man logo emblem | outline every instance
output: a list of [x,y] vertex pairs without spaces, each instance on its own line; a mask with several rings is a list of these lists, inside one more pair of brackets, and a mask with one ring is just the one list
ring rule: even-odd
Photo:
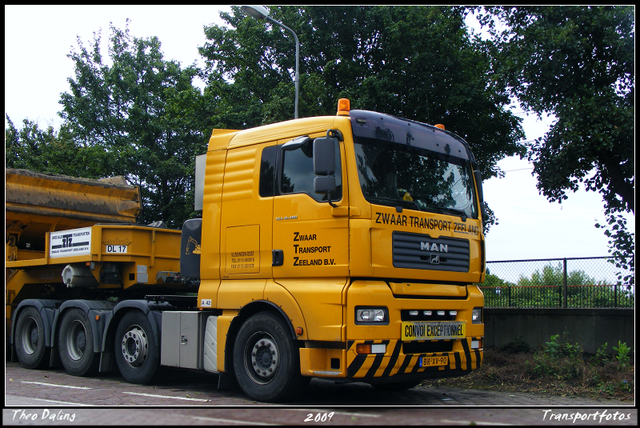
[[439,255],[433,254],[431,254],[430,259],[430,264],[440,264],[440,259]]

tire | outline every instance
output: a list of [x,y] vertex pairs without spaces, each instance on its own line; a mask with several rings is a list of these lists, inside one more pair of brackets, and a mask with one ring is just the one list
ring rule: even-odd
[[233,351],[233,365],[238,383],[244,393],[256,400],[266,402],[277,402],[284,401],[300,391],[311,379],[301,376],[300,371],[298,349],[287,328],[277,315],[269,312],[263,312],[254,315],[248,319],[241,327],[236,338]]
[[129,382],[137,384],[147,384],[151,382],[157,371],[159,366],[159,348],[149,320],[142,312],[136,310],[126,313],[119,323],[116,331],[115,344],[115,357],[118,368],[123,377]]
[[89,376],[97,373],[99,361],[99,355],[93,351],[93,345],[94,333],[89,322],[87,315],[80,309],[74,308],[66,312],[63,316],[58,333],[58,346],[61,363],[68,373],[75,376]]
[[50,352],[50,348],[46,348],[44,322],[38,310],[34,307],[27,307],[19,315],[16,323],[14,343],[17,356],[22,366],[28,369],[35,369],[44,368],[48,363]]

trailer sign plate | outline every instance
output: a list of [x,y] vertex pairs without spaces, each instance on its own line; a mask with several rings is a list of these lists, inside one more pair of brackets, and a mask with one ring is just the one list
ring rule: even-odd
[[126,254],[127,252],[127,248],[129,248],[125,245],[106,245],[106,253],[114,254],[112,253],[121,254]]
[[432,356],[422,357],[420,360],[420,367],[449,366],[449,357],[445,355],[446,356]]
[[466,336],[466,323],[462,321],[444,321],[440,322],[436,321],[429,321],[421,322],[418,321],[414,322],[402,322],[402,326],[401,337],[403,341],[424,340],[447,340],[463,338]]
[[49,257],[53,258],[60,257],[68,257],[86,255],[90,255],[91,233],[91,227],[75,229],[54,232],[50,232]]

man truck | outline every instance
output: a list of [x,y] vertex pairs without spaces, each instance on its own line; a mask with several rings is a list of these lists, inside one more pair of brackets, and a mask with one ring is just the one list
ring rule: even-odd
[[[22,365],[28,368],[62,366],[71,375],[84,376],[117,368],[128,382],[149,383],[161,366],[199,370],[218,374],[218,387],[238,387],[254,400],[273,402],[288,400],[313,378],[365,382],[384,389],[408,389],[427,379],[464,375],[480,367],[483,356],[483,295],[477,286],[485,277],[482,189],[479,168],[466,141],[439,125],[433,126],[380,113],[350,109],[349,100],[340,99],[336,116],[302,118],[245,130],[213,130],[206,155],[198,156],[196,171],[196,207],[202,216],[185,221],[182,231],[132,224],[140,206],[140,195],[126,186],[101,183],[96,194],[61,181],[41,203],[32,199],[39,186],[29,174],[8,178],[7,225],[7,314],[13,352]],[[72,206],[52,208],[64,193]],[[30,201],[35,214],[23,208]]]

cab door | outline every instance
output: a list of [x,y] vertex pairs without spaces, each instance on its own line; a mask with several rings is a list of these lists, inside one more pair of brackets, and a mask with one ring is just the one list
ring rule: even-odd
[[335,171],[332,175],[335,179],[335,190],[325,194],[316,193],[314,189],[314,181],[318,178],[323,181],[326,177],[317,177],[314,171],[314,156],[313,143],[316,138],[326,138],[325,134],[319,133],[283,141],[279,149],[276,182],[276,194],[274,200],[273,247],[273,279],[336,277],[347,277],[349,273],[349,239],[348,198],[344,157],[344,143],[335,137]]

